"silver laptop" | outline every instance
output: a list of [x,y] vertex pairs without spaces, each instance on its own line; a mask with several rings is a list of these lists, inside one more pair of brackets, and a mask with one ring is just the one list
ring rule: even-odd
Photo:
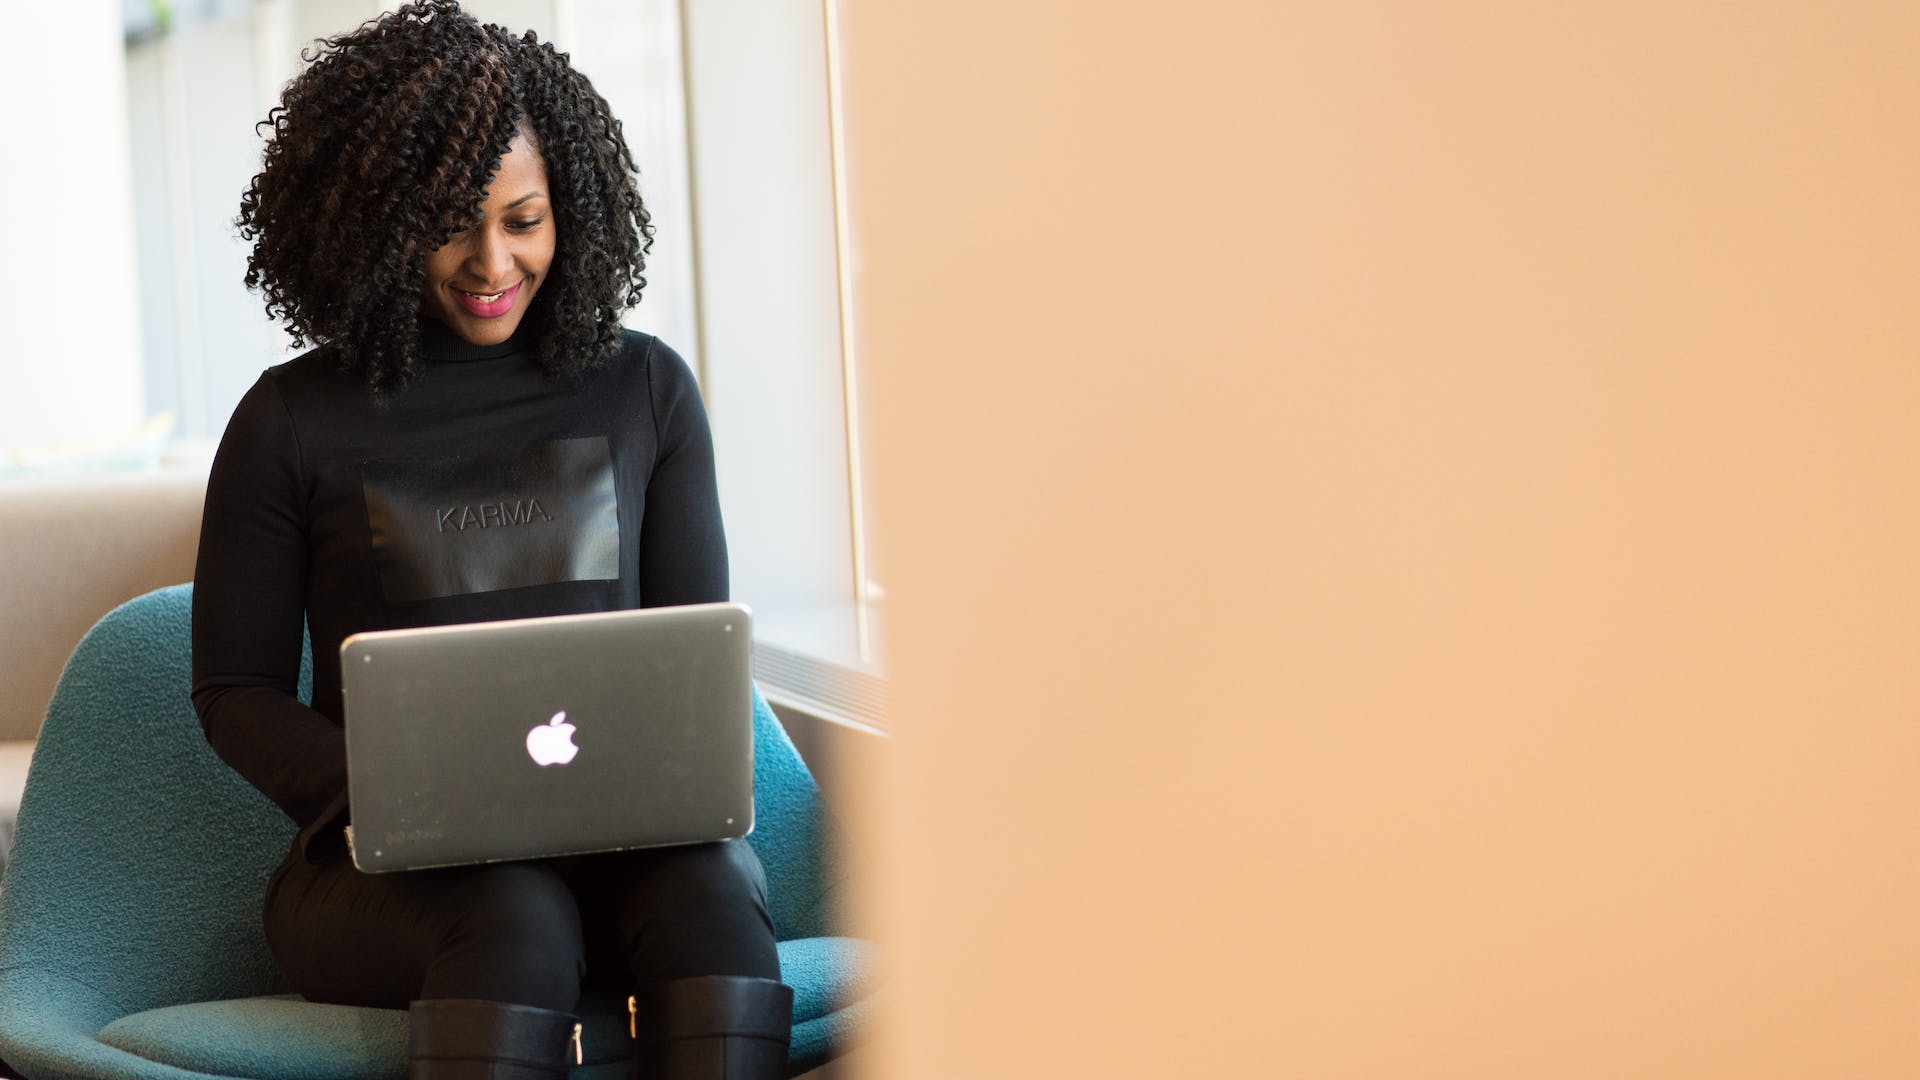
[[362,872],[378,872],[699,842],[746,836],[754,824],[749,611],[739,604],[707,604],[354,634],[342,643],[341,653],[353,861]]

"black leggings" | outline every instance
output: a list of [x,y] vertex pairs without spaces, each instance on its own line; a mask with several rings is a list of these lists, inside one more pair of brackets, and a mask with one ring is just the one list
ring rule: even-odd
[[367,875],[343,859],[313,866],[293,852],[275,872],[267,887],[264,916],[267,942],[294,989],[311,1001],[402,1008],[417,998],[474,998],[574,1012],[583,985],[625,992],[634,985],[707,974],[780,978],[762,864],[744,840],[545,860]]

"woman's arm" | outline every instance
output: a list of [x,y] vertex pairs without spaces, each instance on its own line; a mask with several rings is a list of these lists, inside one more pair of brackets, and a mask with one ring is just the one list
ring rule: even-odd
[[[226,429],[211,470],[200,536],[193,599],[192,699],[210,745],[222,759],[280,807],[303,830],[342,817],[347,804],[343,729],[295,698],[302,649],[307,562],[305,481],[296,433],[270,373],[264,374],[239,404]],[[324,854],[301,845],[312,857]]]
[[697,384],[686,362],[671,348],[653,339],[647,353],[649,392],[659,445],[648,483],[640,539],[640,590],[643,607],[726,601],[729,597],[728,556],[718,497],[711,432]]

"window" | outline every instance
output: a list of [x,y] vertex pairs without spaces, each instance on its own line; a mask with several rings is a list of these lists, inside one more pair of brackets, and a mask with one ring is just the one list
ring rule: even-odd
[[882,714],[877,589],[865,534],[859,453],[856,358],[849,333],[849,251],[840,166],[832,8],[820,2],[772,4],[703,0],[684,9],[704,386],[715,424],[725,512],[733,550],[735,596],[755,606],[762,682],[830,712],[876,723]]

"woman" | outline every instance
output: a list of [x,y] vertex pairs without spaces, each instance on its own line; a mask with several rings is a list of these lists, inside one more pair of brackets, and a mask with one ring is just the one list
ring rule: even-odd
[[[233,413],[210,476],[194,596],[194,701],[212,748],[300,826],[293,846],[267,885],[266,939],[295,990],[316,1001],[410,1008],[412,1077],[561,1077],[578,1051],[575,1012],[582,983],[632,989],[641,1076],[782,1076],[792,991],[781,985],[761,866],[745,842],[371,876],[355,871],[346,853],[347,802],[337,646],[350,632],[727,599],[728,577],[708,424],[688,366],[663,343],[619,327],[619,313],[638,300],[652,231],[627,149],[604,101],[552,46],[479,24],[449,0],[426,0],[329,40],[271,113],[263,168],[243,197],[239,225],[254,245],[246,280],[311,352],[266,371]],[[462,488],[524,486],[551,518],[532,529],[436,530],[433,508]],[[304,623],[312,632],[314,707],[294,698]]]

